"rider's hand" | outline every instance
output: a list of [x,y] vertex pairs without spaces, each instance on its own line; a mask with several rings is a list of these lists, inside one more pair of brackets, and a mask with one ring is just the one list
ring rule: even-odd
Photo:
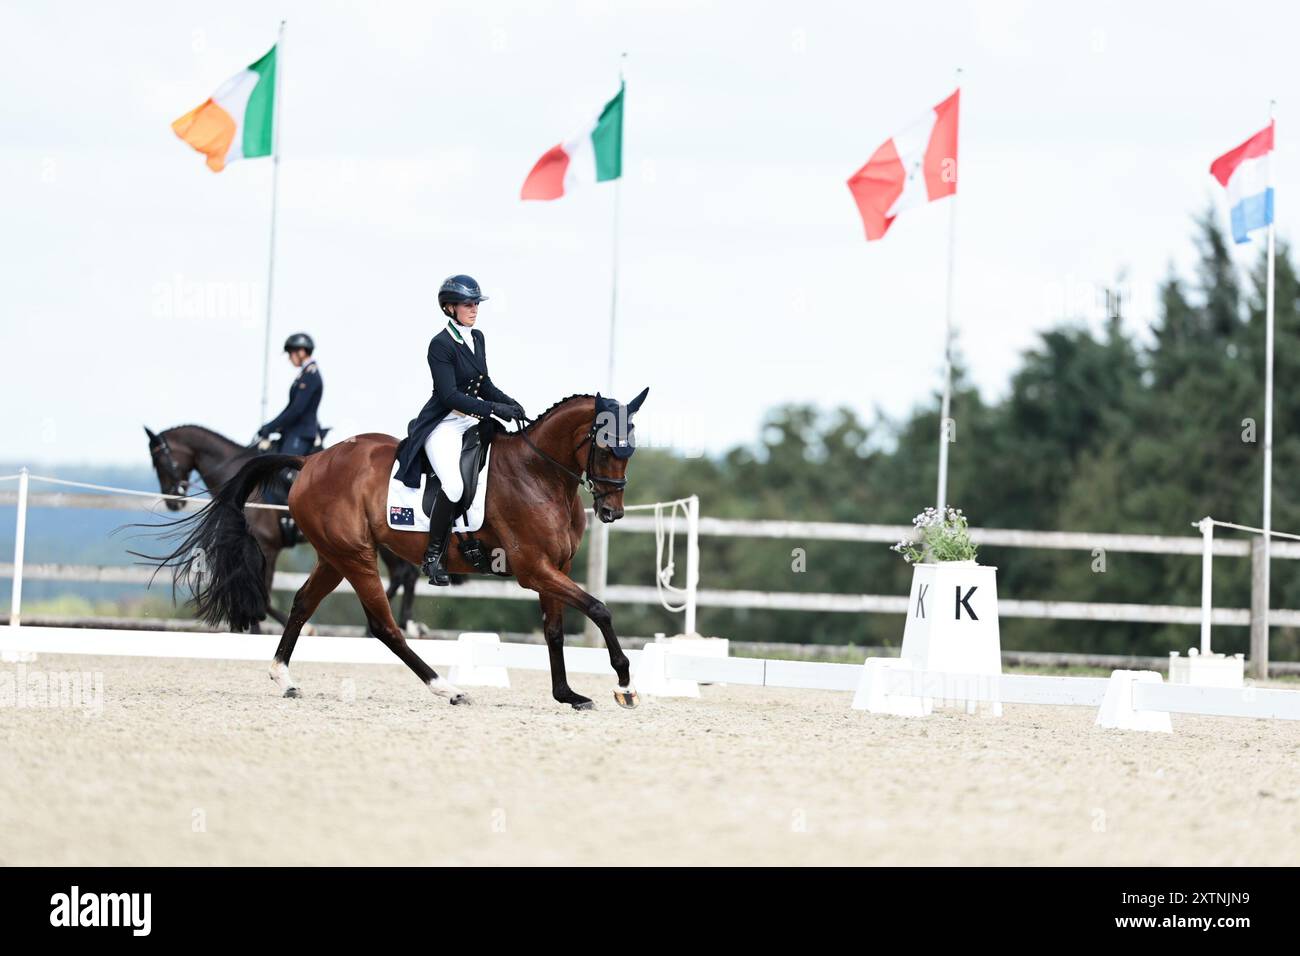
[[269,438],[261,437],[257,444],[258,450],[264,452],[269,451],[272,446],[272,442]]
[[492,415],[507,421],[523,416],[523,409],[515,403],[490,402]]

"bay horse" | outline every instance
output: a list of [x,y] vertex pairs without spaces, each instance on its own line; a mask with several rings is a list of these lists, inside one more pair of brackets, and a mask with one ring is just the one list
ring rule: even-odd
[[[199,615],[209,621],[229,620],[237,630],[261,621],[267,610],[267,577],[262,553],[252,539],[243,507],[251,494],[267,485],[286,466],[302,469],[289,494],[289,511],[317,552],[317,564],[298,592],[270,667],[270,676],[286,698],[301,695],[288,666],[301,629],[323,599],[346,578],[362,604],[373,633],[436,694],[455,704],[469,703],[469,696],[440,676],[409,646],[394,620],[374,560],[383,546],[412,563],[421,560],[428,535],[388,527],[387,493],[399,441],[387,434],[367,433],[349,438],[312,457],[269,455],[249,459],[217,493],[210,507],[183,522],[196,522],[177,549],[158,563],[172,567],[175,581],[188,583]],[[594,707],[591,699],[573,692],[567,681],[563,651],[563,608],[580,610],[601,631],[618,684],[613,697],[623,707],[637,706],[627,657],[619,646],[609,608],[568,576],[585,530],[586,516],[578,490],[584,485],[593,496],[596,516],[606,524],[622,517],[627,465],[634,447],[631,420],[649,392],[647,388],[626,406],[592,395],[570,395],[515,432],[500,432],[492,438],[483,529],[473,533],[524,587],[539,593],[554,699],[581,711]],[[447,548],[448,572],[481,573],[454,548]]]
[[[174,496],[165,499],[166,508],[174,512],[184,509],[188,502],[179,499],[188,495],[191,487],[190,475],[197,471],[205,487],[215,493],[236,475],[246,462],[258,454],[255,448],[242,445],[208,428],[191,424],[173,427],[156,434],[146,426],[152,463],[163,494]],[[269,593],[279,553],[284,547],[278,517],[279,511],[257,507],[248,516],[248,529],[263,554],[265,586]],[[391,600],[399,589],[404,589],[399,618],[404,628],[411,619],[419,567],[401,559],[385,548],[379,552],[385,563],[390,582],[386,598]],[[282,625],[288,624],[288,616],[271,605],[268,598],[267,613]]]

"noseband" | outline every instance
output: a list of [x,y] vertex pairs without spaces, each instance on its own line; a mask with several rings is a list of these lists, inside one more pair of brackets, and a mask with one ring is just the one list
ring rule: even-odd
[[[574,449],[575,456],[584,444],[588,445],[588,453],[586,463],[582,473],[575,472],[539,448],[527,433],[526,426],[533,424],[534,420],[525,419],[523,428],[517,430],[528,445],[542,457],[568,475],[576,480],[591,493],[595,506],[602,498],[623,490],[627,483],[627,479],[595,475],[593,471],[599,415],[597,415],[584,439]],[[597,483],[610,486],[607,490],[597,491]]]
[[172,481],[174,490],[170,493],[185,496],[188,489],[188,475],[182,475],[179,466],[175,461],[167,439],[162,435],[158,435],[157,443],[150,447],[156,460],[160,451],[164,454],[162,462],[166,469],[168,478]]

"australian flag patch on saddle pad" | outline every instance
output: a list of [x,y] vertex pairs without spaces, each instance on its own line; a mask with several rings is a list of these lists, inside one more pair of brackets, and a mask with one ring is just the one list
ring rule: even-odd
[[[423,509],[423,496],[428,475],[424,475],[419,488],[409,488],[394,477],[390,477],[387,499],[387,523],[391,529],[428,533],[430,521]],[[473,500],[464,516],[458,518],[452,528],[458,532],[473,532],[481,529],[484,521],[486,496],[491,455],[489,448],[486,462],[475,491]],[[398,465],[395,460],[393,470],[395,475]]]

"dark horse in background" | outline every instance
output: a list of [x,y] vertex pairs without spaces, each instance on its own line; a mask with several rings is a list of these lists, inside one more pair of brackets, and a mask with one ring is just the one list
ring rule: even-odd
[[[387,497],[398,441],[389,435],[363,433],[308,457],[268,455],[246,461],[217,493],[211,506],[170,530],[188,532],[174,552],[155,561],[173,570],[177,582],[188,582],[200,617],[210,622],[228,620],[237,631],[252,627],[267,614],[267,574],[258,550],[249,546],[251,529],[243,507],[253,493],[267,486],[285,466],[302,469],[289,494],[289,512],[316,550],[317,563],[295,600],[269,671],[286,698],[300,696],[287,668],[300,631],[322,600],[346,578],[353,587],[375,635],[435,693],[455,705],[470,698],[436,673],[408,644],[394,619],[376,568],[376,552],[385,547],[411,562],[421,560],[428,535],[388,527]],[[585,614],[601,631],[618,684],[613,696],[622,707],[636,706],[628,659],[620,647],[608,607],[568,576],[587,524],[579,488],[591,491],[597,517],[606,524],[622,517],[627,468],[634,448],[631,419],[646,397],[647,389],[626,405],[591,395],[576,395],[559,402],[521,430],[491,436],[484,525],[474,534],[484,549],[501,556],[520,585],[539,594],[555,700],[581,710],[592,708],[592,700],[573,691],[567,681],[563,651],[563,611],[566,606]],[[448,549],[448,572],[483,573],[463,553]],[[192,574],[201,554],[203,574]]]
[[[163,494],[185,496],[190,493],[190,474],[197,471],[206,489],[215,495],[250,459],[258,456],[257,449],[241,445],[209,429],[196,425],[183,425],[155,433],[145,426],[153,465]],[[278,516],[283,512],[258,507],[248,513],[248,529],[262,553],[265,562],[264,581],[269,595],[279,553],[285,547]],[[379,551],[388,571],[390,583],[386,596],[390,601],[401,588],[403,593],[399,618],[404,629],[410,623],[419,571],[416,566],[398,557],[386,548]],[[267,613],[284,626],[289,621],[287,616],[270,605],[268,598]],[[164,500],[168,509],[175,512],[185,508],[186,501],[169,498]]]

